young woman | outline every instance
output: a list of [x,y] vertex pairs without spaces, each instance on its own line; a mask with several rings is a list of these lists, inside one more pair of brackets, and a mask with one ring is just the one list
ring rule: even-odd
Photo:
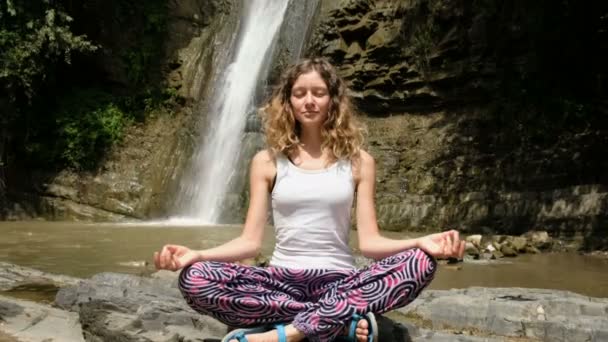
[[[179,280],[179,287],[188,303],[195,311],[210,315],[230,326],[252,326],[258,328],[237,330],[226,337],[224,341],[255,342],[299,341],[305,338],[311,341],[326,341],[338,338],[362,341],[376,341],[378,332],[373,313],[382,313],[404,306],[416,298],[432,279],[436,268],[435,257],[462,257],[465,247],[456,230],[405,240],[386,239],[379,233],[374,205],[375,177],[374,159],[362,148],[362,129],[355,120],[345,84],[327,60],[314,58],[301,61],[286,71],[265,110],[264,123],[268,149],[257,153],[252,160],[250,178],[250,203],[242,235],[218,247],[197,251],[183,246],[167,245],[153,256],[158,269],[178,270],[183,268]],[[233,262],[256,256],[261,248],[269,205],[272,205],[276,243],[269,267],[265,268],[239,265]],[[355,200],[356,218],[359,249],[363,255],[377,260],[368,267],[357,270],[348,243],[352,205]]]

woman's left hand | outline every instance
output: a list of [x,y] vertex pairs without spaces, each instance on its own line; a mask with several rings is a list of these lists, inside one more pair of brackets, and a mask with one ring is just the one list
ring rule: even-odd
[[461,240],[460,241],[459,232],[454,230],[429,235],[418,238],[417,247],[434,257],[439,258],[449,258],[449,257],[461,259],[463,258],[465,249],[465,241]]

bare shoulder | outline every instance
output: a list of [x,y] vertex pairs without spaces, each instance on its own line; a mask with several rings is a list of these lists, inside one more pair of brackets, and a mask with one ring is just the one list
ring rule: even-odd
[[363,165],[367,165],[372,164],[372,166],[375,162],[373,156],[366,151],[362,149],[360,151],[360,158],[362,162]]
[[354,159],[352,164],[353,166],[353,175],[357,183],[364,178],[371,177],[375,177],[375,161],[372,155],[365,150],[361,149],[359,155]]
[[252,173],[262,174],[267,178],[273,179],[274,173],[276,173],[275,159],[272,155],[268,150],[264,149],[256,153],[252,159],[251,165]]
[[257,163],[274,163],[274,159],[271,154],[269,150],[265,149],[257,152],[254,156],[252,160],[252,162]]

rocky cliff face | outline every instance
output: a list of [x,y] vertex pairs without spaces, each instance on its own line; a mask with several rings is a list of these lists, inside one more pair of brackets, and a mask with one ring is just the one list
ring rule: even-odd
[[[146,123],[130,127],[123,142],[109,151],[106,159],[96,171],[87,173],[77,173],[65,170],[57,174],[35,174],[21,186],[15,186],[23,190],[7,210],[7,218],[16,219],[40,216],[57,220],[90,220],[107,221],[151,218],[162,212],[167,190],[191,152],[199,115],[197,111],[205,87],[213,77],[213,66],[225,53],[217,48],[220,44],[231,40],[238,20],[238,4],[228,0],[189,0],[170,3],[168,9],[167,35],[168,39],[160,69],[169,87],[175,89],[183,105],[172,113],[161,111],[151,114]],[[107,59],[99,61],[109,82],[120,84],[128,71],[123,63],[109,52],[101,55]],[[109,37],[105,49],[119,48],[125,37],[116,37],[116,47]]]
[[[546,229],[556,235],[586,236],[589,243],[606,234],[608,200],[606,172],[608,165],[602,151],[608,140],[606,97],[597,81],[605,78],[606,72],[597,58],[578,55],[589,51],[606,56],[605,30],[607,26],[600,13],[608,13],[607,8],[561,8],[519,4],[508,1],[491,2],[477,1],[406,0],[400,1],[347,1],[324,4],[309,47],[309,55],[324,55],[337,65],[342,76],[348,80],[369,129],[369,149],[377,161],[377,203],[381,226],[387,230],[456,228],[471,231],[519,233],[531,229]],[[556,16],[571,26],[553,32],[535,20],[552,21],[548,16]],[[575,53],[559,52],[577,45],[582,49]],[[583,33],[578,44],[572,32]]]
[[[454,228],[472,232],[517,234],[532,229],[548,230],[555,235],[585,237],[588,248],[608,246],[605,236],[608,223],[608,160],[603,154],[608,141],[608,115],[605,82],[608,71],[605,61],[608,57],[608,9],[606,5],[541,2],[439,0],[349,1],[322,1],[307,49],[307,55],[322,55],[333,61],[349,84],[369,129],[368,148],[377,160],[377,206],[381,228],[397,230],[431,230]],[[86,175],[65,172],[44,182],[32,197],[12,213],[53,218],[100,219],[150,218],[162,212],[162,202],[168,202],[167,191],[187,158],[197,128],[190,113],[204,107],[204,91],[214,77],[213,68],[221,53],[214,47],[233,38],[237,2],[192,0],[171,4],[167,58],[163,67],[169,83],[186,101],[183,110],[173,116],[160,115],[144,126],[132,128],[130,136],[110,156],[98,173]],[[237,191],[229,195],[227,206],[237,212],[246,204],[248,158],[243,158]],[[259,124],[250,114],[244,139],[248,153],[261,147]],[[284,44],[274,69],[278,70],[292,59]],[[291,38],[283,34],[280,40],[291,42]],[[298,23],[297,15],[287,23]],[[121,74],[108,69],[109,75]],[[192,105],[202,97],[199,106]]]

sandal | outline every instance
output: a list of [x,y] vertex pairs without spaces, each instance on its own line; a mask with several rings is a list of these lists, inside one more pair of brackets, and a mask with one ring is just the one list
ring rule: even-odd
[[227,334],[220,342],[228,342],[235,339],[239,342],[248,342],[246,335],[266,332],[276,328],[279,338],[279,342],[287,342],[285,331],[285,326],[282,324],[277,324],[273,326],[264,326],[249,328],[236,329]]
[[346,340],[352,342],[357,342],[356,334],[356,330],[358,323],[362,318],[368,321],[368,328],[369,332],[367,342],[373,342],[377,341],[378,335],[378,327],[377,322],[375,316],[372,312],[370,312],[362,316],[357,314],[353,314],[352,319],[350,325],[348,337],[345,337]]

